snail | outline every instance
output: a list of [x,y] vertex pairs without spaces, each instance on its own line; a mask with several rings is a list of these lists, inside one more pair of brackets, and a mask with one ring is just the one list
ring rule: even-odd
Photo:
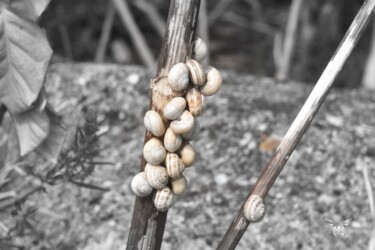
[[265,206],[263,200],[263,198],[258,195],[256,195],[252,194],[248,199],[245,204],[244,209],[244,214],[248,221],[249,220],[251,222],[257,222],[261,221],[264,216],[265,212]]
[[205,102],[204,97],[205,96],[202,96],[199,90],[195,88],[192,88],[188,90],[185,97],[188,105],[188,108],[191,114],[196,117],[197,116],[199,116],[203,111],[205,107],[204,102]]
[[175,179],[171,179],[171,184],[173,193],[177,196],[181,196],[184,195],[187,189],[187,184],[188,184],[186,179],[185,176],[181,175],[181,176]]
[[166,167],[169,177],[174,178],[176,178],[180,177],[183,172],[185,168],[185,166],[183,162],[176,153],[167,153],[167,154],[165,162]]
[[186,100],[182,97],[175,97],[170,101],[168,103],[164,108],[163,111],[164,117],[170,120],[175,120],[179,118],[185,109],[186,105]]
[[172,191],[169,187],[165,187],[162,189],[157,191],[154,196],[153,199],[154,204],[157,210],[163,212],[167,211],[169,208],[173,206],[175,200],[175,196]]
[[161,189],[165,187],[167,184],[169,180],[169,177],[166,168],[161,166],[155,166],[150,164],[146,164],[145,169],[145,171],[149,185],[153,188],[157,189]]
[[154,138],[152,138],[144,144],[143,155],[145,159],[149,164],[153,165],[157,165],[164,161],[164,160],[166,156],[166,151],[162,144],[161,140]]
[[189,83],[189,69],[185,63],[178,63],[171,67],[171,68],[168,74],[168,82],[171,88],[176,91],[180,91],[186,88]]
[[171,128],[168,128],[164,136],[164,146],[168,152],[173,152],[177,151],[180,147],[182,143],[182,139],[181,135],[175,134],[172,130]]
[[191,82],[195,85],[202,86],[206,81],[206,76],[203,67],[200,63],[195,60],[191,59],[188,59],[186,62],[186,66],[187,66],[189,70],[189,74]]
[[162,118],[159,113],[153,110],[150,110],[146,112],[144,119],[144,124],[147,130],[151,132],[154,135],[158,137],[163,135],[165,132],[165,126],[163,122]]
[[178,120],[175,120],[170,123],[170,127],[174,133],[179,134],[186,133],[192,129],[194,125],[194,118],[190,112],[186,110],[182,113],[182,114]]
[[200,88],[201,93],[206,96],[209,96],[213,95],[217,93],[221,87],[222,83],[222,78],[220,73],[217,69],[213,67],[209,67],[206,72],[206,76],[207,80],[205,84]]
[[181,159],[187,169],[189,167],[194,163],[196,156],[196,155],[195,151],[193,147],[189,142],[185,142],[182,146],[178,152],[181,157]]
[[199,122],[197,118],[194,118],[194,124],[192,129],[186,133],[183,133],[181,134],[182,138],[189,141],[194,140],[199,136],[200,130],[200,126]]
[[193,53],[193,58],[198,61],[202,61],[206,57],[208,53],[208,49],[206,44],[201,38],[197,37],[196,38],[194,42]]
[[147,180],[146,174],[145,172],[141,172],[136,175],[133,178],[131,182],[131,188],[134,193],[138,196],[143,197],[145,197],[151,194],[153,190],[153,189],[150,185]]

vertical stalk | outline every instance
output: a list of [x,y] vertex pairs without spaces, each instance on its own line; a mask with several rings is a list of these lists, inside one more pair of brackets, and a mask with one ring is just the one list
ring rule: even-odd
[[[172,0],[170,6],[168,18],[167,27],[155,77],[151,80],[150,84],[152,91],[150,105],[152,109],[157,111],[162,115],[161,111],[168,102],[174,97],[183,95],[185,93],[173,91],[169,86],[167,80],[167,75],[171,67],[175,64],[181,62],[185,62],[187,58],[191,56],[192,52],[192,44],[195,32],[199,9],[200,0]],[[158,212],[155,207],[152,200],[152,195],[145,197],[136,197],[131,225],[127,245],[127,249],[148,249],[146,250],[160,249],[164,232],[164,228],[167,216],[167,212]],[[146,143],[153,136],[146,131],[144,143]],[[142,156],[140,171],[143,171],[146,164],[145,160]],[[164,118],[164,122],[168,125],[168,121]]]

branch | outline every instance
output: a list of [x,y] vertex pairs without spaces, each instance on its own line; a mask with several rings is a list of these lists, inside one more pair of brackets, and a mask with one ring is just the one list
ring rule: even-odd
[[366,0],[355,18],[337,50],[326,67],[311,93],[283,139],[277,149],[275,153],[263,170],[257,181],[250,191],[248,198],[244,201],[218,247],[219,250],[226,250],[235,248],[250,223],[245,217],[244,212],[244,206],[247,200],[252,194],[265,198],[295,148],[323,103],[336,77],[341,70],[343,65],[358,41],[370,19],[375,5],[375,0]]
[[114,6],[112,2],[108,2],[108,4],[104,22],[103,23],[102,30],[98,46],[96,51],[95,58],[95,62],[103,62],[108,43],[110,36],[115,14],[115,11]]

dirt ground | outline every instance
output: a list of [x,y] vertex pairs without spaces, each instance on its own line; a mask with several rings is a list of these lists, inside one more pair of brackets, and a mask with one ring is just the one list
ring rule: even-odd
[[[65,183],[54,186],[46,186],[46,193],[39,193],[31,197],[25,204],[38,207],[33,220],[36,230],[41,236],[30,235],[17,240],[29,246],[21,249],[75,249],[88,250],[125,249],[135,197],[130,190],[130,181],[139,168],[144,133],[143,116],[148,107],[149,99],[148,81],[153,76],[142,67],[129,66],[84,64],[55,64],[51,68],[47,78],[47,90],[50,102],[65,115],[64,121],[69,129],[68,145],[76,126],[83,123],[83,110],[88,107],[95,108],[99,120],[106,120],[101,126],[102,135],[100,141],[101,152],[98,159],[110,162],[114,165],[99,165],[86,181],[110,189],[106,192],[83,188]],[[266,200],[267,213],[262,222],[250,225],[236,249],[279,249],[366,249],[372,225],[369,206],[362,169],[367,166],[370,179],[375,181],[375,116],[374,91],[334,89],[272,188]],[[199,137],[193,144],[198,154],[196,163],[185,172],[189,182],[189,188],[185,196],[179,199],[168,214],[162,249],[215,249],[245,197],[272,153],[275,146],[262,143],[261,139],[265,136],[272,141],[280,141],[312,88],[307,85],[292,82],[285,84],[276,84],[273,79],[237,74],[231,71],[223,71],[224,85],[216,96],[208,98],[208,107],[199,119],[202,129]],[[324,218],[341,222],[352,218],[352,223],[346,229],[344,238],[333,237],[330,225]],[[10,222],[9,216],[5,221]]]

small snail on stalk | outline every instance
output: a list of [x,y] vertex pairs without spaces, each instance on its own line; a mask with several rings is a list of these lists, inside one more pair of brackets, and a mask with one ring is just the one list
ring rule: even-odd
[[264,216],[265,212],[265,206],[262,197],[253,194],[253,195],[250,196],[246,202],[244,208],[244,214],[248,221],[249,220],[251,222],[257,222],[261,221]]

